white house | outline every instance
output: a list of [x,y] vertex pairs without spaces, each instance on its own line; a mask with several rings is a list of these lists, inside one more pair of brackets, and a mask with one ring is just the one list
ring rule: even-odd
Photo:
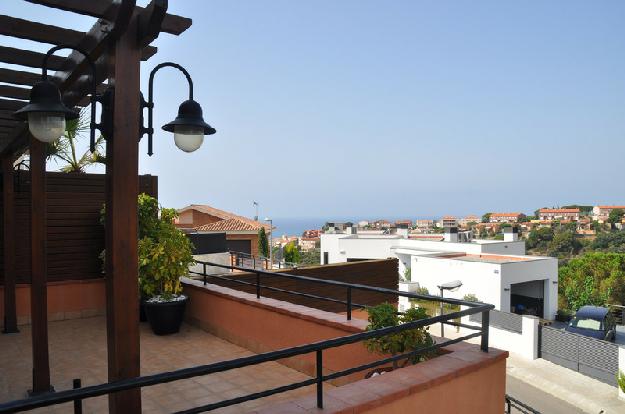
[[473,294],[481,301],[495,305],[496,309],[508,312],[525,310],[547,319],[554,319],[557,308],[558,263],[556,258],[525,255],[525,242],[519,240],[515,228],[505,228],[504,240],[479,240],[460,237],[456,228],[447,228],[443,241],[417,240],[408,238],[408,234],[400,232],[388,235],[361,235],[351,229],[343,233],[321,234],[321,260],[323,264],[371,259],[399,258],[399,274],[404,275],[406,269],[410,268],[410,281],[422,288],[427,288],[430,294],[439,295],[438,285],[459,279],[463,284],[456,292],[445,292],[445,296],[462,298],[467,294]]

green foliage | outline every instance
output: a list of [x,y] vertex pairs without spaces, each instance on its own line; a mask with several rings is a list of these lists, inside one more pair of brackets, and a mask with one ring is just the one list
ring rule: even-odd
[[103,164],[106,162],[103,152],[104,137],[100,135],[96,140],[96,150],[93,154],[88,150],[84,152],[81,156],[77,156],[77,144],[82,137],[88,135],[83,133],[90,131],[90,116],[86,108],[83,107],[78,118],[66,121],[66,129],[62,137],[58,140],[47,145],[47,157],[58,162],[66,163],[59,170],[63,172],[84,173],[87,167],[94,164]]
[[485,213],[482,217],[481,219],[482,223],[487,223],[491,220],[490,219],[492,213]]
[[548,246],[547,252],[550,256],[557,257],[569,257],[578,253],[582,249],[582,244],[572,231],[566,231],[555,234]]
[[170,300],[172,296],[180,294],[182,290],[180,278],[188,273],[188,267],[193,263],[192,248],[191,242],[180,230],[176,228],[173,221],[178,216],[175,209],[159,208],[157,199],[142,193],[138,199],[139,233],[138,251],[139,263],[139,284],[142,297],[150,298],[159,296],[165,300]]
[[319,265],[321,260],[321,256],[320,249],[316,248],[308,251],[304,251],[300,252],[300,263],[303,265]]
[[610,252],[621,253],[625,253],[625,232],[621,231],[611,232],[599,233],[593,242],[591,243],[590,248],[597,251]]
[[527,249],[535,249],[541,251],[546,251],[549,244],[554,238],[554,230],[550,227],[544,227],[542,228],[538,228],[531,231],[530,232],[526,241],[526,245]]
[[299,263],[300,261],[300,253],[295,243],[296,242],[291,242],[287,244],[286,244],[283,249],[284,253],[284,260],[289,263]]
[[258,233],[258,250],[261,256],[265,257],[269,257],[269,245],[266,232],[264,227],[261,227]]
[[[428,331],[429,327],[421,327],[423,328],[408,329],[403,331],[377,338],[370,339],[365,342],[365,346],[370,352],[374,352],[385,355],[389,354],[394,355],[401,354],[427,347],[435,344]],[[397,310],[391,303],[386,302],[379,305],[367,308],[369,325],[365,328],[369,331],[394,326],[427,318],[428,316],[424,308],[417,307],[409,308],[403,315],[397,315]],[[404,365],[409,362],[414,364],[433,356],[432,352],[410,356]]]
[[469,293],[464,295],[463,300],[471,302],[480,302],[476,295],[471,293]]
[[624,215],[625,215],[625,211],[622,209],[614,209],[610,211],[607,221],[612,224],[621,223]]
[[618,385],[622,392],[625,392],[625,374],[624,372],[619,370],[618,374],[617,375],[617,381]]
[[403,281],[407,282],[411,281],[411,268],[407,267],[406,267],[404,271],[403,277]]
[[572,205],[568,205],[560,207],[563,209],[572,209],[577,208],[580,210],[580,214],[583,215],[588,215],[592,213],[593,207],[594,206],[586,205],[578,205],[574,204]]
[[416,291],[417,294],[424,295],[428,295],[430,294],[428,289],[425,287],[419,286]]
[[562,307],[573,311],[585,305],[603,306],[607,303],[625,305],[625,254],[615,253],[592,252],[576,258],[571,259],[568,263],[559,268],[559,292],[562,302]]

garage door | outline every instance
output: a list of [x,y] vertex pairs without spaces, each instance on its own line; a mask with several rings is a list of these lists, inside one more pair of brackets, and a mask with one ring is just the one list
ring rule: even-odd
[[228,240],[226,241],[228,250],[234,252],[244,253],[251,254],[251,240]]

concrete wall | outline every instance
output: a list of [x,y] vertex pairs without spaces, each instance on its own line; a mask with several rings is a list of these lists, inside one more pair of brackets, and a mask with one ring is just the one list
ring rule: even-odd
[[[47,298],[48,320],[50,321],[90,317],[104,314],[106,307],[104,278],[87,280],[52,282],[47,283]],[[30,284],[18,284],[16,288],[16,309],[18,325],[30,324]],[[4,289],[0,285],[0,321],[4,321]]]
[[557,259],[544,257],[537,260],[513,262],[502,264],[501,275],[502,273],[502,283],[501,288],[503,292],[500,310],[510,312],[510,292],[503,289],[511,289],[511,284],[526,282],[534,280],[547,280],[544,284],[544,318],[554,320],[557,311],[558,301],[558,263]]

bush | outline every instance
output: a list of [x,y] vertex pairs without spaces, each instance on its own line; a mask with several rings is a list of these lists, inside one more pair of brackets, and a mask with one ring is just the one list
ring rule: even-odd
[[[435,343],[428,332],[429,327],[421,327],[423,328],[408,329],[403,331],[377,338],[367,340],[364,344],[369,351],[385,355],[397,355],[428,347]],[[390,327],[427,318],[429,316],[423,308],[416,307],[408,309],[403,315],[398,315],[395,307],[389,303],[386,302],[379,305],[367,308],[369,325],[365,328],[369,331],[386,327]],[[435,354],[431,351],[423,354],[418,354],[408,357],[403,365],[410,363],[414,364],[431,357]],[[397,362],[394,362],[392,366],[397,367]]]
[[618,385],[622,392],[625,392],[625,374],[624,372],[619,370],[618,374],[617,375],[617,381]]
[[464,295],[463,300],[471,302],[480,302],[476,295],[471,293],[469,293]]
[[176,209],[159,208],[158,201],[154,198],[145,194],[141,194],[138,199],[139,233],[138,251],[139,263],[139,284],[142,297],[147,298],[159,298],[166,301],[171,300],[182,291],[180,277],[187,274],[189,265],[193,264],[192,247],[191,242],[180,230],[176,228],[173,222],[177,215]]
[[430,295],[429,290],[425,287],[419,286],[416,291],[417,294],[424,295]]

